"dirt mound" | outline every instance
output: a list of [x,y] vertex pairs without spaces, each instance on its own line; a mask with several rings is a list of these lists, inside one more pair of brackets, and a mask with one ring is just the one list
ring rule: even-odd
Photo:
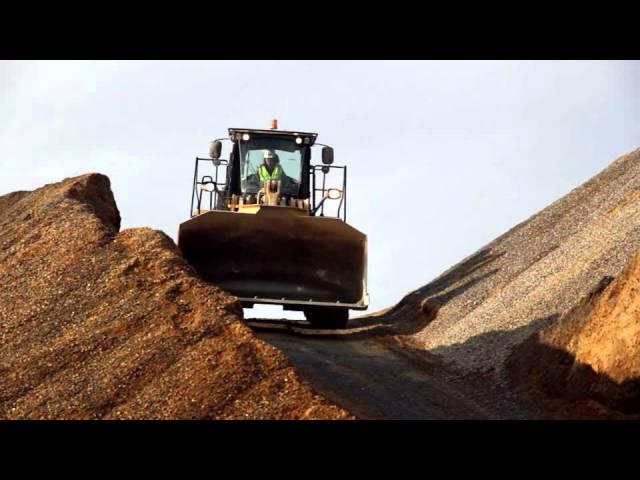
[[348,418],[348,414],[303,385],[281,352],[259,340],[241,320],[242,310],[233,297],[199,280],[182,258],[172,240],[161,232],[145,228],[129,229],[119,233],[120,219],[107,176],[91,174],[44,186],[32,192],[18,192],[0,197],[0,326],[0,418]]
[[640,251],[616,280],[605,278],[600,286],[552,325],[533,335],[514,351],[507,364],[516,388],[535,400],[554,416],[574,418],[600,416],[618,418],[629,416],[640,419]]
[[456,265],[430,283],[410,294],[386,315],[388,322],[398,321],[402,325],[403,341],[441,355],[445,361],[454,362],[466,372],[481,372],[506,383],[505,361],[515,346],[554,321],[597,287],[604,276],[617,276],[640,247],[640,148],[617,159],[604,171]]

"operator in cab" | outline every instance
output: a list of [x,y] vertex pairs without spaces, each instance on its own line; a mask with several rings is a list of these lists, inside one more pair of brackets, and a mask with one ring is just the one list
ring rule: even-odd
[[258,175],[261,182],[268,180],[281,180],[283,177],[283,170],[280,164],[278,155],[272,150],[265,150],[263,156],[263,162],[258,169]]

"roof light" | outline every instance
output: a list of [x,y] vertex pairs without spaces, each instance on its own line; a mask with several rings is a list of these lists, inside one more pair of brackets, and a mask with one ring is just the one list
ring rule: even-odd
[[242,136],[242,140],[247,141],[250,139],[250,135],[248,133],[244,133]]
[[278,123],[277,119],[272,119],[270,129],[277,129],[278,127]]
[[302,137],[296,137],[295,142],[297,144],[302,144]]

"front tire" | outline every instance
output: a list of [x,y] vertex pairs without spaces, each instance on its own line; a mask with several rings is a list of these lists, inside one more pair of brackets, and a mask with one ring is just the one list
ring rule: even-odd
[[320,329],[341,329],[346,328],[349,318],[349,310],[342,308],[334,308],[328,307],[326,308],[318,308],[308,309],[304,311],[305,317],[312,327]]

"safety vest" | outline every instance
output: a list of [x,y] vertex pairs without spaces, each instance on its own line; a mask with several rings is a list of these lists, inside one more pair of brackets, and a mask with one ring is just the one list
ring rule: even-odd
[[272,172],[270,174],[267,168],[263,163],[258,169],[259,175],[261,181],[270,180],[279,180],[281,176],[282,170],[280,165],[276,164]]

